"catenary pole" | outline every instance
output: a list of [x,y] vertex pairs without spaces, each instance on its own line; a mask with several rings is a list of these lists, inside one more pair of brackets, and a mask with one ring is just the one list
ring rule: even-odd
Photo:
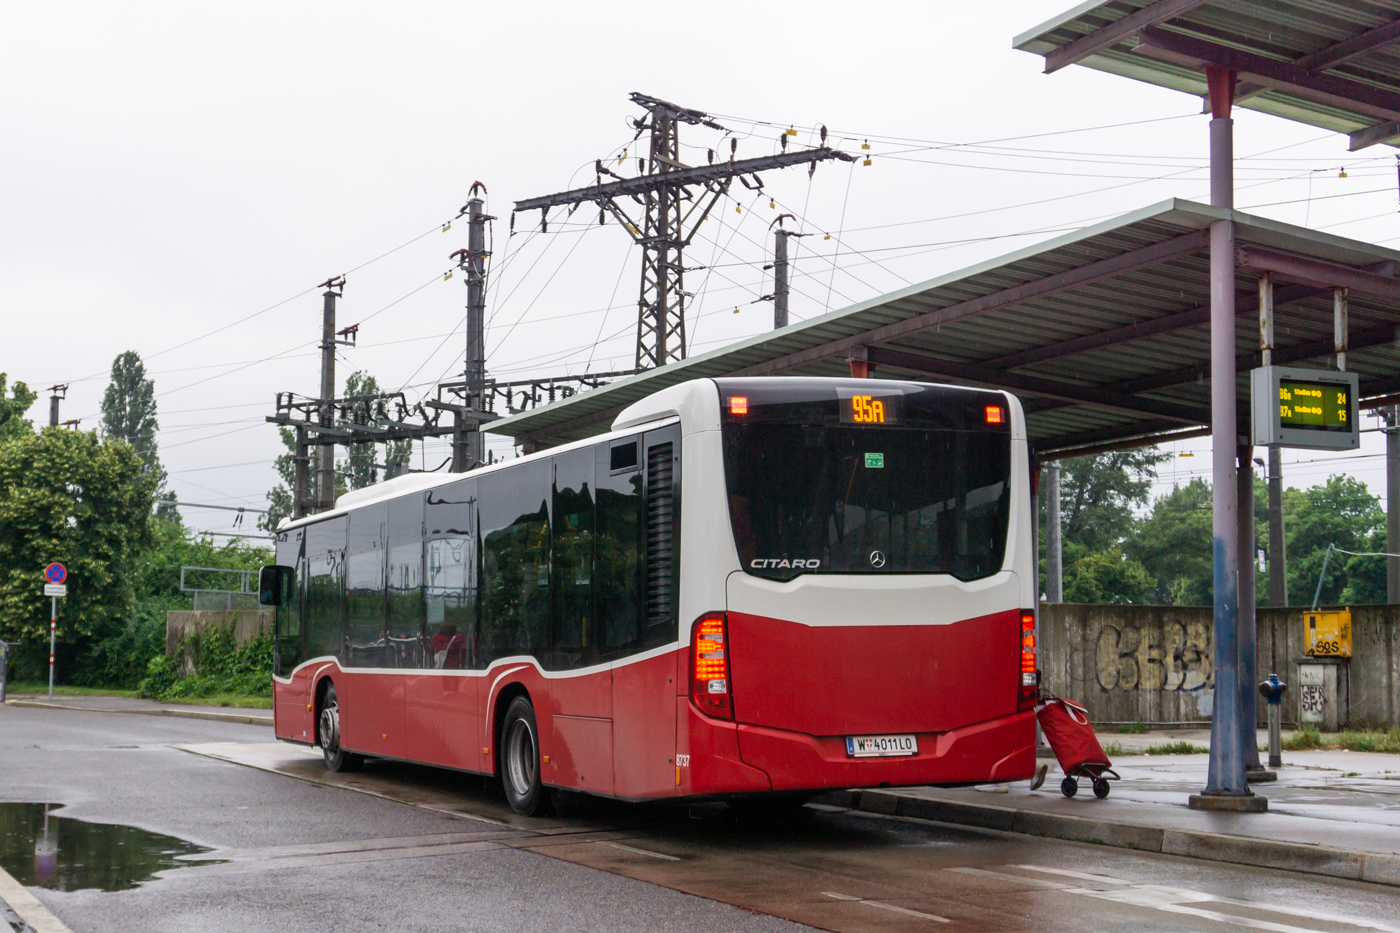
[[[342,293],[344,277],[333,277],[321,284],[326,290],[323,294],[323,329],[319,418],[320,426],[329,428],[334,426],[335,404],[336,301]],[[326,443],[323,437],[317,448],[316,502],[318,510],[324,511],[334,508],[334,444]]]

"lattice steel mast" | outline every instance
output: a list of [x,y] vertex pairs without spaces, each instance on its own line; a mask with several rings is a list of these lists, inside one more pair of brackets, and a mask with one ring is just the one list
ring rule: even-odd
[[[597,161],[595,185],[516,202],[515,211],[541,209],[541,229],[547,229],[547,213],[550,207],[596,203],[601,210],[600,223],[611,213],[643,249],[635,361],[638,371],[661,366],[686,357],[684,267],[683,252],[720,197],[726,193],[735,177],[755,191],[762,186],[759,171],[833,159],[852,160],[848,155],[825,146],[752,159],[734,160],[737,141],[731,138],[730,161],[712,163],[695,168],[680,162],[678,126],[683,123],[725,130],[707,114],[634,92],[630,99],[648,111],[648,117],[632,121],[639,135],[650,130],[649,158],[639,163],[639,175],[625,179]],[[629,197],[641,206],[641,217],[635,220],[618,202]],[[753,176],[753,185],[742,179],[744,175]]]

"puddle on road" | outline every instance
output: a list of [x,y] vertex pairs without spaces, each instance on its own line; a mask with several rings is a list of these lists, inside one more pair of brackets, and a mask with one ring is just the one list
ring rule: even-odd
[[206,852],[210,849],[174,837],[120,824],[102,824],[56,815],[63,804],[19,802],[0,802],[0,865],[21,884],[61,891],[92,889],[118,891],[130,889],[152,879],[157,872],[190,864],[176,858]]

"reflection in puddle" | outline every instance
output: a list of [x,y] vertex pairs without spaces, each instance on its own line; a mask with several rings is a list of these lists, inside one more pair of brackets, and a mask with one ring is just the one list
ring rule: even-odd
[[176,861],[177,857],[207,852],[207,848],[173,837],[119,824],[100,824],[54,814],[63,804],[15,802],[0,802],[0,865],[21,884],[61,891],[92,889],[115,891],[130,889],[153,878],[156,872],[188,864]]

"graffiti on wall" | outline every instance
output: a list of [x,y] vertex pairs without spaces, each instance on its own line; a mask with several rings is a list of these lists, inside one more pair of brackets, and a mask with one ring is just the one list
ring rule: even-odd
[[1159,627],[1130,625],[1118,626],[1106,624],[1100,630],[1096,645],[1096,669],[1098,682],[1103,689],[1191,691],[1210,685],[1213,670],[1209,625],[1201,622],[1168,622]]

